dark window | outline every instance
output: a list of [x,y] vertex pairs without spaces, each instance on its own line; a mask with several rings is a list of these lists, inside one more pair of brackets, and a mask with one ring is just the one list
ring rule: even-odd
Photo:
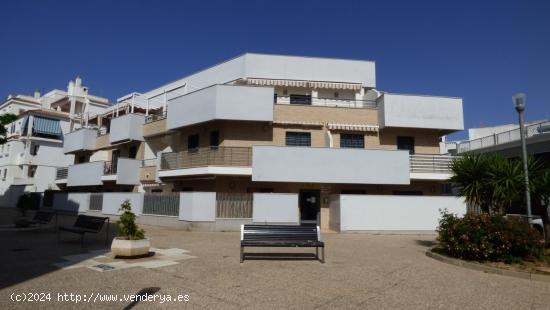
[[137,146],[131,146],[129,149],[129,158],[135,159],[137,155]]
[[311,105],[311,95],[301,95],[291,94],[290,97],[290,104],[298,104]]
[[37,166],[36,165],[32,165],[28,167],[28,177],[30,178],[34,178],[37,168]]
[[86,160],[86,156],[79,156],[77,160],[77,163],[84,163]]
[[307,132],[286,132],[286,146],[311,146],[311,133]]
[[219,145],[219,131],[212,131],[210,134],[210,146],[213,147],[218,147]]
[[397,146],[398,150],[408,150],[410,155],[415,153],[415,142],[414,137],[406,136],[398,136],[397,139]]
[[345,190],[341,190],[341,194],[367,194],[367,191],[365,190],[347,190],[343,189]]
[[340,134],[340,147],[345,148],[364,148],[364,135],[360,134]]
[[187,144],[188,150],[194,150],[198,148],[199,146],[199,135],[197,134],[193,135],[188,136],[188,142]]
[[150,192],[155,193],[161,193],[164,191],[161,189],[152,189],[152,191]]
[[274,97],[274,103],[277,103],[277,100],[278,96],[275,92]]
[[31,151],[31,155],[34,156],[36,156],[38,154],[39,146],[38,144],[33,144],[35,145],[32,145]]
[[416,196],[423,195],[423,192],[421,191],[393,191],[392,194],[395,195],[403,195]]

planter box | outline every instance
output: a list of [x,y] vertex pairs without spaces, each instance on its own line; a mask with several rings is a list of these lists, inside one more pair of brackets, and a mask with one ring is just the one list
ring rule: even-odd
[[149,254],[150,244],[150,239],[134,240],[123,239],[118,237],[114,238],[111,247],[111,251],[115,257],[128,257],[143,256]]

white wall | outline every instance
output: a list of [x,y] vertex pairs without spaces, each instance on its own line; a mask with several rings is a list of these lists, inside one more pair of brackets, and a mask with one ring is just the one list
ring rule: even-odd
[[145,116],[137,114],[128,114],[112,119],[111,124],[111,128],[109,138],[110,143],[114,143],[125,140],[129,140],[144,141],[143,134],[143,126],[145,122]]
[[236,120],[259,121],[273,121],[273,104],[274,92],[272,87],[233,86],[229,85],[216,85],[174,99],[169,101],[168,105],[167,124],[167,129],[172,129],[213,120]]
[[300,223],[298,200],[298,194],[290,193],[253,193],[253,223],[260,224],[292,224],[296,225]]
[[105,192],[107,193],[103,193],[103,202],[102,213],[109,215],[116,215],[120,214],[119,210],[122,204],[126,199],[130,200],[132,208],[132,212],[137,215],[142,214],[143,202],[143,193],[121,192],[113,193],[109,193]]
[[[340,231],[433,231],[437,229],[440,216],[440,209],[446,209],[451,212],[463,216],[466,212],[466,205],[463,199],[452,196],[405,196],[383,195],[340,195],[339,203],[340,215]],[[331,204],[331,208],[338,208],[338,204]]]
[[253,146],[252,181],[281,182],[335,183],[356,184],[410,184],[409,163],[409,155],[408,151],[377,150],[342,148],[289,147],[269,146]]
[[388,127],[415,128],[457,130],[464,130],[464,125],[463,116],[462,99],[458,98],[427,96],[408,95],[384,93],[378,100],[378,107],[379,125],[381,129]]
[[180,198],[179,219],[184,221],[205,222],[214,222],[216,214],[216,192],[180,192]]
[[68,173],[67,186],[81,186],[98,185],[102,185],[102,181],[101,178],[103,174],[105,162],[101,161],[95,161],[97,162],[81,163],[83,164],[71,165],[69,166]]
[[53,196],[53,209],[58,210],[76,212],[85,212],[89,210],[90,198],[90,193],[55,193]]

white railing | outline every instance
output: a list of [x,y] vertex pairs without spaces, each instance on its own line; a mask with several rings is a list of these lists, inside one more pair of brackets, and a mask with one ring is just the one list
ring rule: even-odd
[[454,159],[458,158],[457,156],[443,155],[424,155],[416,154],[414,155],[410,155],[410,172],[427,173],[452,173],[451,166]]
[[298,97],[294,98],[290,96],[278,96],[278,94],[275,98],[275,104],[289,104],[306,105],[319,106],[334,107],[357,108],[377,108],[377,103],[373,100],[360,100],[350,99],[328,98],[322,98],[303,96]]
[[[517,141],[521,139],[520,129],[518,128],[508,131],[468,141],[458,144],[458,153],[463,153],[478,149],[480,149],[506,143]],[[526,126],[525,131],[526,139],[541,134],[550,133],[550,120]]]

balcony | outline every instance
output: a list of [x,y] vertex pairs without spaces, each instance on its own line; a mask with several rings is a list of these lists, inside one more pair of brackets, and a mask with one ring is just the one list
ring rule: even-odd
[[452,172],[451,167],[453,160],[460,157],[447,155],[426,155],[416,154],[414,155],[410,155],[410,175],[411,179],[424,180],[447,180],[453,175]]
[[348,99],[328,98],[324,98],[312,97],[308,95],[300,95],[280,96],[276,95],[278,96],[274,96],[274,100],[275,104],[307,105],[316,106],[331,107],[354,108],[377,108],[377,103],[373,100],[362,100]]
[[169,130],[214,120],[260,121],[273,121],[273,104],[274,92],[273,88],[263,87],[240,86],[226,85],[214,85],[170,100],[168,104],[168,111],[166,127]]
[[138,114],[128,114],[115,118],[111,120],[111,124],[109,137],[109,141],[111,144],[126,141],[144,141],[143,134],[143,126],[145,122],[145,116]]
[[63,150],[65,154],[69,154],[80,151],[91,151],[95,149],[96,145],[96,138],[98,133],[96,129],[90,128],[82,128],[64,135]]
[[110,139],[110,135],[107,133],[101,134],[101,131],[100,134],[96,139],[96,149],[101,149],[109,147],[111,145],[109,141]]
[[381,129],[388,127],[407,128],[435,129],[450,133],[456,131],[464,129],[462,103],[462,99],[458,98],[427,96],[394,94],[384,93],[378,100],[378,114],[379,124]]
[[[505,145],[514,147],[519,145],[521,139],[520,128],[515,129],[481,138],[464,142],[460,142],[457,147],[459,154],[465,153],[477,150],[496,150]],[[538,123],[529,125],[525,127],[525,133],[528,144],[539,143],[547,143],[550,138],[550,120]]]
[[67,186],[90,186],[101,185],[105,182],[114,182],[119,185],[135,185],[139,184],[139,177],[141,162],[140,160],[120,158],[116,162],[116,164],[110,161],[98,161],[73,165],[68,167]]
[[163,134],[167,131],[166,126],[166,113],[164,113],[160,115],[154,114],[148,115],[145,120],[145,124],[143,127],[143,136],[146,137],[150,137],[159,135]]
[[167,153],[163,153],[161,159],[161,169],[159,172],[159,177],[168,177],[205,174],[234,175],[251,175],[252,155],[252,148],[244,147],[219,147],[215,148],[201,148],[193,150]]

